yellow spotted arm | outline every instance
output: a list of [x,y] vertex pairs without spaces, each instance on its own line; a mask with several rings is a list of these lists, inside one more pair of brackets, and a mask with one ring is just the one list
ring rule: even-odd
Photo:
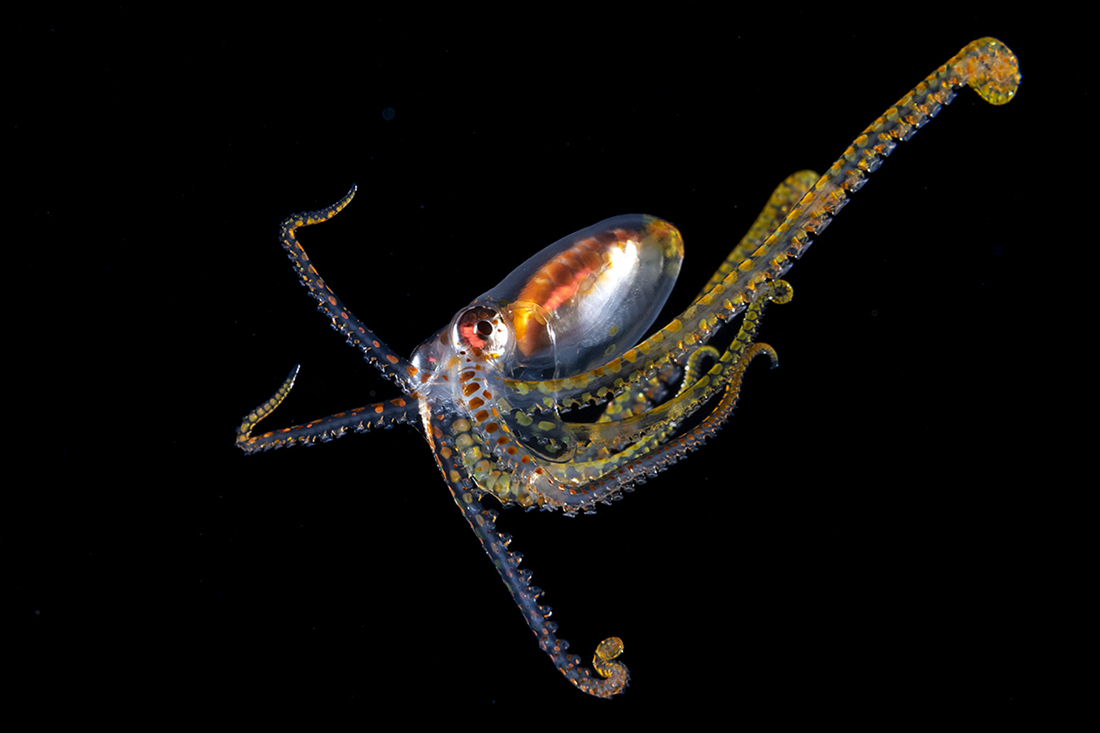
[[747,232],[696,297],[697,301],[732,273],[762,245],[769,235],[773,233],[786,218],[798,203],[820,178],[819,174],[812,170],[802,170],[790,175],[774,190],[767,203]]
[[[515,413],[498,425],[504,436],[497,439],[475,423],[455,421],[464,433],[454,444],[464,453],[464,460],[481,490],[491,492],[503,501],[545,508],[559,508],[568,514],[592,510],[597,503],[608,503],[645,474],[623,473],[626,465],[667,465],[699,444],[676,441],[663,446],[686,418],[719,393],[738,394],[742,377],[751,358],[765,349],[775,362],[772,347],[753,345],[765,304],[770,301],[785,303],[793,297],[790,286],[782,279],[770,285],[766,293],[749,307],[737,337],[706,374],[683,387],[675,398],[642,414],[617,421],[594,423],[566,423],[547,415],[523,422],[523,413]],[[481,446],[496,446],[491,457],[481,450]],[[717,431],[721,418],[707,434]],[[736,398],[725,415],[732,411]]]
[[[750,228],[696,297],[696,301],[719,283],[764,242],[810,189],[820,176],[812,170],[802,170],[789,176],[776,188]],[[691,371],[698,367],[699,361],[711,352],[698,348],[688,359],[683,369],[669,363],[608,401],[599,422],[623,419],[638,414],[663,401],[669,390],[669,385],[682,376],[682,388],[693,384],[699,376]],[[713,350],[711,358],[718,359],[718,351]]]
[[990,37],[971,42],[871,124],[816,183],[771,235],[733,270],[669,324],[649,338],[601,368],[560,380],[534,381],[505,380],[511,403],[543,411],[605,401],[635,382],[650,375],[670,361],[678,361],[707,341],[719,325],[744,310],[765,283],[781,276],[810,246],[812,236],[821,232],[847,203],[849,195],[865,185],[867,174],[875,171],[901,140],[906,140],[954,98],[957,89],[970,85],[984,100],[997,105],[1006,103],[1015,95],[1020,79],[1017,58],[1005,44]]
[[[769,291],[747,308],[738,336],[721,356],[713,347],[703,347],[691,355],[682,385],[674,398],[641,414],[613,422],[583,423],[568,423],[568,431],[582,448],[588,450],[582,455],[592,461],[594,448],[608,454],[619,451],[624,445],[640,441],[629,450],[602,462],[597,461],[587,464],[580,458],[565,466],[551,468],[553,474],[593,477],[593,470],[604,471],[616,464],[645,453],[652,441],[659,441],[675,430],[678,424],[727,387],[736,371],[736,366],[754,343],[765,305],[771,302],[782,304],[790,302],[794,292],[786,280],[777,280],[769,286]],[[715,361],[705,373],[699,374],[698,358],[710,355]]]

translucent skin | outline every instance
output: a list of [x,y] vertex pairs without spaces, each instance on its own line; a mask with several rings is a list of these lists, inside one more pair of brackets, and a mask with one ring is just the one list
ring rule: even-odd
[[516,344],[507,363],[498,362],[498,368],[512,379],[553,379],[589,371],[635,345],[654,321],[673,289],[684,255],[683,241],[677,228],[665,221],[647,215],[625,215],[606,220],[564,238],[535,255],[509,275],[503,282],[471,303],[505,310]]
[[[247,453],[324,441],[397,423],[415,424],[428,441],[449,490],[553,664],[580,690],[599,697],[613,697],[627,686],[630,672],[618,659],[624,644],[615,636],[598,644],[591,670],[568,651],[520,560],[508,547],[512,539],[495,531],[496,512],[482,508],[481,499],[489,493],[505,504],[578,513],[610,501],[688,454],[716,433],[735,408],[746,366],[761,353],[776,361],[775,350],[755,339],[766,304],[791,300],[791,286],[779,279],[902,139],[907,140],[968,84],[990,104],[1004,104],[1015,95],[1020,78],[1016,57],[1003,43],[989,37],[972,42],[878,118],[847,149],[822,177],[805,170],[791,176],[777,188],[756,222],[685,312],[645,341],[633,345],[652,322],[673,285],[684,247],[676,228],[654,217],[630,215],[605,221],[547,247],[456,316],[407,360],[392,350],[349,311],[318,274],[296,237],[296,229],[331,219],[350,202],[356,190],[329,208],[292,217],[283,223],[281,240],[304,284],[339,331],[404,392],[404,396],[255,437],[251,431],[288,396],[297,375],[296,366],[275,395],[248,414],[238,428],[236,445]],[[725,323],[743,312],[742,325],[729,347],[721,352],[706,344]],[[560,414],[586,403],[607,403],[596,423],[566,422]],[[699,426],[683,432],[681,422],[694,413],[704,414]],[[652,291],[652,304],[636,296]]]

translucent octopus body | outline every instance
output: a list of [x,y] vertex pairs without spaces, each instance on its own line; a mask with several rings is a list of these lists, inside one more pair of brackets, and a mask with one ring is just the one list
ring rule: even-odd
[[[489,493],[503,504],[579,513],[612,501],[697,448],[720,428],[735,407],[748,363],[763,353],[775,364],[776,351],[755,339],[765,305],[790,301],[792,288],[780,278],[888,154],[952,100],[957,88],[969,85],[993,105],[1011,100],[1020,80],[1016,58],[1005,45],[989,37],[971,43],[874,122],[823,176],[803,170],[778,186],[756,222],[690,306],[680,316],[640,343],[672,290],[683,256],[683,240],[674,225],[652,216],[630,215],[609,219],[563,239],[533,256],[496,287],[473,301],[406,360],[391,349],[349,311],[316,271],[296,237],[296,229],[331,219],[352,200],[355,190],[329,208],[292,217],[283,223],[281,240],[303,282],[339,331],[404,392],[405,396],[254,437],[251,430],[287,397],[298,373],[296,366],[273,397],[246,416],[238,429],[237,445],[247,453],[318,442],[397,423],[413,424],[425,435],[449,490],[547,653],[561,672],[583,692],[609,698],[626,688],[630,673],[618,659],[624,644],[615,636],[599,643],[593,661],[596,674],[568,651],[520,560],[508,547],[512,539],[495,531],[496,514],[480,502]],[[743,313],[738,333],[722,353],[707,344],[722,326]],[[587,404],[605,405],[596,422],[569,422],[567,410]],[[682,430],[683,420],[698,412],[705,416],[695,428]]]

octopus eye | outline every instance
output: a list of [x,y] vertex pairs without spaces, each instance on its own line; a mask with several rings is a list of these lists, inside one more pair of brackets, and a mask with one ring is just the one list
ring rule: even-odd
[[495,309],[483,306],[474,306],[459,314],[455,322],[453,336],[456,348],[462,349],[470,347],[481,350],[488,357],[496,360],[508,352],[511,337],[500,313]]

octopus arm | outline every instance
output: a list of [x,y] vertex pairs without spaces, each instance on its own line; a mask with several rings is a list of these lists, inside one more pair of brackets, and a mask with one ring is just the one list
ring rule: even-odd
[[819,174],[812,170],[803,170],[792,174],[778,185],[748,231],[737,244],[726,259],[694,299],[698,300],[704,296],[757,250],[771,233],[775,231],[799,202],[820,178]]
[[616,660],[623,647],[621,640],[613,636],[598,645],[593,661],[596,672],[583,665],[579,657],[568,652],[569,643],[557,635],[557,623],[550,620],[552,609],[537,602],[543,591],[530,583],[531,571],[519,568],[523,556],[508,549],[511,538],[498,532],[495,528],[497,513],[482,506],[467,469],[463,464],[461,451],[455,450],[452,437],[456,415],[446,410],[441,410],[424,419],[429,423],[428,433],[436,460],[453,498],[494,565],[539,643],[561,673],[580,690],[597,697],[609,698],[623,691],[629,682],[629,672],[626,666]]
[[236,446],[248,454],[297,445],[307,445],[334,440],[352,432],[367,432],[374,428],[389,428],[396,424],[409,424],[421,429],[415,400],[400,398],[344,411],[316,420],[256,436],[250,434],[258,423],[272,413],[284,400],[293,388],[299,369],[297,364],[273,396],[246,415],[237,429]]
[[407,360],[387,345],[346,307],[316,270],[304,248],[296,238],[296,229],[305,226],[309,226],[329,220],[347,206],[357,191],[354,185],[346,196],[334,204],[321,210],[296,214],[283,222],[280,232],[280,240],[295,268],[303,285],[307,287],[311,295],[319,304],[319,309],[329,317],[331,326],[345,336],[348,343],[361,351],[367,361],[376,367],[385,377],[396,381],[406,394],[413,394],[416,386],[413,378],[417,372]]
[[[722,280],[763,243],[766,238],[780,224],[821,176],[812,170],[802,170],[790,175],[778,185],[748,231],[738,243],[696,297],[696,301]],[[683,368],[674,363],[668,363],[654,373],[625,389],[609,400],[598,422],[618,421],[640,414],[665,401],[673,383],[681,379],[682,388],[694,383],[698,377],[693,372],[705,357],[717,359],[717,351],[700,348],[691,354]]]
[[[609,503],[636,481],[644,480],[648,467],[658,460],[664,466],[701,444],[701,438],[716,431],[690,432],[695,438],[686,443],[680,440],[668,442],[679,428],[681,421],[720,393],[730,402],[725,408],[715,407],[715,413],[726,415],[714,425],[720,425],[733,410],[745,370],[753,357],[765,350],[776,361],[775,353],[770,346],[753,344],[765,304],[771,300],[785,304],[792,298],[792,290],[784,280],[770,284],[765,297],[758,298],[746,313],[738,336],[705,374],[682,387],[678,395],[668,402],[643,414],[619,421],[590,424],[566,423],[551,419],[540,419],[527,423],[526,430],[538,429],[537,433],[523,433],[523,440],[515,440],[520,429],[505,421],[511,440],[500,444],[504,449],[497,452],[498,463],[509,473],[508,489],[548,509],[559,508],[568,514],[592,510],[596,503]],[[531,449],[539,438],[543,443],[566,444],[572,449],[562,452],[572,460],[546,460],[543,453]],[[690,379],[697,371],[692,358],[687,371]],[[710,347],[703,347],[716,356],[718,351]],[[491,445],[491,436],[483,436],[485,443]]]
[[504,385],[513,404],[544,411],[606,401],[627,385],[653,374],[669,361],[680,361],[710,338],[719,325],[743,311],[767,282],[782,276],[847,202],[849,196],[865,184],[867,174],[876,170],[901,140],[907,140],[954,98],[957,89],[970,85],[983,99],[997,106],[1013,98],[1021,78],[1017,58],[1006,45],[994,38],[982,38],[971,43],[925,79],[874,122],[852,143],[763,243],[663,329],[601,368],[563,379],[534,382],[507,379]]
[[[787,303],[792,299],[793,290],[785,280],[778,280],[769,285],[769,290],[746,310],[739,333],[726,351],[721,354],[711,346],[701,347],[689,357],[680,388],[675,397],[638,414],[620,420],[591,423],[568,423],[568,429],[580,446],[600,446],[613,450],[644,437],[660,439],[660,435],[667,435],[685,418],[689,416],[724,389],[735,373],[735,366],[752,344],[758,331],[764,308],[768,302]],[[701,360],[710,357],[714,362],[707,371],[702,372]]]

